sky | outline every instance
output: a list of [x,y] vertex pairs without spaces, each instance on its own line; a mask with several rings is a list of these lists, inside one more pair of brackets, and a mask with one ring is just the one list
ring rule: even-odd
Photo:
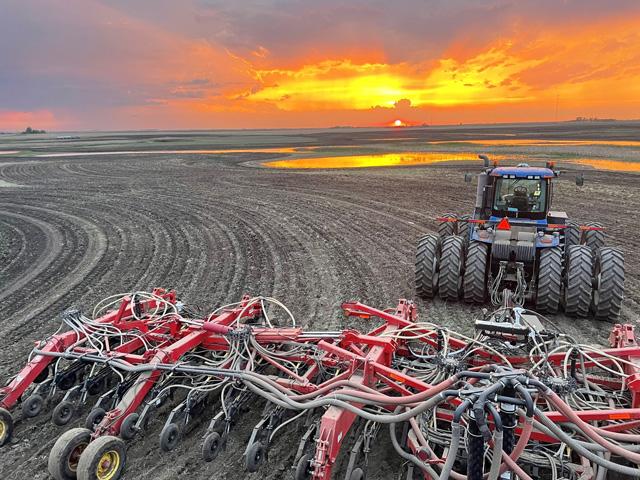
[[272,128],[391,125],[398,120],[407,125],[571,120],[578,116],[621,119],[640,118],[640,3],[636,0],[485,0],[321,0],[0,0],[0,131],[17,131],[29,126],[51,130],[198,129]]

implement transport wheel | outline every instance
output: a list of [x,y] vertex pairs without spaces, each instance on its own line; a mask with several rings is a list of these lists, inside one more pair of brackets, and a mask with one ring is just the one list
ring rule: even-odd
[[568,225],[562,230],[562,234],[564,238],[564,246],[565,256],[567,256],[569,248],[574,245],[579,245],[581,242],[581,232],[578,225],[575,222],[569,221],[565,224]]
[[251,473],[258,471],[259,468],[265,458],[266,451],[264,446],[261,442],[257,441],[252,444],[247,451],[245,460],[246,470]]
[[442,237],[451,235],[455,235],[457,232],[457,215],[452,213],[446,213],[440,217],[455,220],[453,221],[446,221],[439,223],[438,228],[438,234]]
[[91,432],[87,429],[81,428],[74,428],[64,433],[58,438],[50,452],[48,460],[48,472],[57,480],[74,480],[77,476],[77,468],[81,455],[90,443]]
[[350,476],[349,480],[364,480],[365,476],[364,472],[361,467],[360,469],[359,467],[353,470]]
[[130,440],[134,438],[137,434],[137,430],[135,426],[139,418],[139,413],[131,413],[124,419],[121,425],[120,430],[120,437],[125,440]]
[[106,415],[106,411],[102,408],[97,407],[92,409],[86,417],[85,426],[89,430],[93,431],[98,424],[103,420]]
[[562,249],[558,247],[542,249],[539,257],[537,281],[536,310],[541,313],[552,314],[556,314],[558,310],[560,302],[562,287]]
[[300,459],[296,467],[294,476],[294,480],[309,480],[313,472],[311,464],[312,456],[309,454],[304,454]]
[[454,235],[443,237],[441,256],[440,258],[439,285],[439,295],[444,300],[457,300],[460,294],[462,285],[462,271],[464,263],[464,243],[462,237]]
[[160,447],[162,451],[167,452],[171,451],[175,449],[180,439],[180,430],[177,424],[173,423],[170,423],[164,426],[160,434]]
[[567,315],[581,317],[585,317],[588,315],[592,300],[592,289],[593,261],[592,252],[590,248],[586,246],[574,246],[569,249],[568,256],[566,260],[565,273],[564,309]]
[[438,259],[440,251],[440,240],[438,236],[432,234],[428,234],[419,239],[416,253],[415,272],[415,281],[416,291],[419,296],[426,299],[430,299],[435,296],[438,286]]
[[109,436],[99,437],[89,444],[80,457],[77,470],[77,480],[117,480],[121,475],[124,468],[126,457],[125,444],[123,440],[117,437]]
[[202,456],[205,462],[209,462],[213,461],[217,457],[219,453],[222,448],[222,440],[220,434],[217,432],[212,432],[205,436],[202,446]]
[[52,413],[52,420],[55,425],[62,426],[66,425],[73,417],[74,413],[74,404],[69,401],[62,401],[55,407]]
[[13,432],[14,426],[13,418],[10,412],[4,408],[0,408],[0,446],[7,444],[11,440]]
[[608,247],[604,247],[597,250],[594,269],[594,275],[595,283],[593,295],[593,311],[596,319],[615,323],[618,319],[620,315],[622,302],[624,294],[625,271],[623,254],[619,249]]
[[464,298],[466,302],[480,304],[485,303],[487,286],[487,274],[488,246],[481,242],[473,242],[469,243],[465,263],[465,268],[463,280]]
[[22,405],[22,411],[24,416],[28,418],[32,418],[37,416],[41,413],[44,403],[43,397],[37,394],[33,394],[26,398]]
[[[595,254],[597,250],[605,245],[606,235],[604,230],[587,230],[584,232],[585,244],[592,249],[593,253]],[[588,222],[587,227],[603,228],[602,224],[595,222]]]

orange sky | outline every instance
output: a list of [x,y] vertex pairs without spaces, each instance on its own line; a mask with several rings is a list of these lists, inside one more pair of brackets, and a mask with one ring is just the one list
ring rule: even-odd
[[[396,2],[362,2],[359,9],[332,2],[240,2],[232,8],[226,2],[173,2],[166,0],[139,2],[84,0],[41,0],[38,10],[16,0],[8,0],[8,12],[0,20],[0,68],[0,130],[22,130],[28,123],[35,128],[62,129],[228,128],[318,127],[340,125],[370,126],[390,124],[398,118],[409,124],[432,124],[555,120],[566,120],[581,116],[640,118],[640,11],[634,2],[479,2]],[[3,35],[12,38],[10,50]]]

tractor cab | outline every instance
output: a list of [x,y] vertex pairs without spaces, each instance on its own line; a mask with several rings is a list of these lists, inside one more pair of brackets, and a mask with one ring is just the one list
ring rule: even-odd
[[558,174],[548,167],[532,167],[527,164],[520,164],[516,166],[510,166],[487,168],[478,176],[478,190],[475,213],[475,218],[488,220],[493,219],[500,219],[505,217],[538,221],[546,219],[551,205],[552,189],[551,180]]

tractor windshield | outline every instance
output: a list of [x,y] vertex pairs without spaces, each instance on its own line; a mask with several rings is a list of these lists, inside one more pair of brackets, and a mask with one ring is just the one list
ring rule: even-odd
[[514,214],[521,217],[523,213],[537,214],[545,212],[546,208],[547,185],[546,180],[542,179],[510,178],[498,178],[495,185],[495,193],[493,210]]

